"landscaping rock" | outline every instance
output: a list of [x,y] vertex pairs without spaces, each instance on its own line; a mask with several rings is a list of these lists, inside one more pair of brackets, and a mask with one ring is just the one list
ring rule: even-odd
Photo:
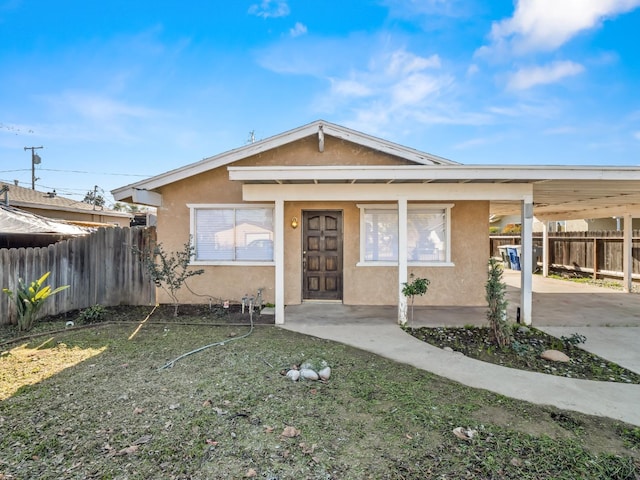
[[522,326],[520,327],[519,327],[517,331],[520,333],[529,333],[530,331],[530,329],[528,327]]
[[570,357],[569,357],[564,353],[560,351],[556,350],[544,350],[540,355],[543,359],[551,361],[559,362],[563,362],[565,363],[570,361]]
[[308,380],[312,380],[314,381],[319,379],[319,376],[317,372],[313,370],[306,368],[302,368],[300,371],[300,378],[303,379]]

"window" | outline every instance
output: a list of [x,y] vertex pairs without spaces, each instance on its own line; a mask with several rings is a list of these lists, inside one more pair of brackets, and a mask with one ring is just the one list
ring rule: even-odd
[[[450,264],[450,210],[454,205],[409,204],[407,215],[407,261],[411,264],[439,265]],[[398,212],[397,205],[358,205],[361,211],[361,265],[395,265],[398,261]]]
[[242,262],[256,263],[273,261],[273,240],[274,236],[273,217],[273,207],[261,205],[188,205],[191,210],[191,232],[195,249],[195,262],[229,263]]

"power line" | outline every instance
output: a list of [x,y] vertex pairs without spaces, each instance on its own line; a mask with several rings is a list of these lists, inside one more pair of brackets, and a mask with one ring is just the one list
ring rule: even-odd
[[[100,175],[121,176],[144,177],[148,177],[151,175],[145,174],[140,174],[118,173],[94,172],[71,170],[64,170],[54,169],[40,168],[39,171],[48,171],[64,173],[76,173],[81,174]],[[31,171],[29,169],[17,169],[13,170],[0,170],[0,173],[23,172]]]

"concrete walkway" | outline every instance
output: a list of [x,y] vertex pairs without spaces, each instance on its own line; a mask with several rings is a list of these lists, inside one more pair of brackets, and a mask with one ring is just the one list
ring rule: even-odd
[[[306,303],[298,306],[288,306],[285,311],[285,324],[282,328],[347,344],[433,373],[473,387],[486,389],[510,397],[593,415],[611,417],[640,427],[640,385],[636,385],[573,379],[507,368],[475,360],[459,354],[448,352],[416,339],[402,331],[396,323],[396,307],[358,306]],[[543,286],[534,284],[534,326],[540,321],[542,329],[567,335],[576,332],[586,332],[587,340],[586,349],[635,371],[640,370],[640,352],[637,345],[640,334],[640,295],[627,295],[587,286],[536,277],[542,280]],[[413,325],[449,325],[484,324],[484,308],[437,307],[417,310]],[[597,296],[607,296],[607,324],[620,326],[603,327],[600,309],[592,309],[591,301],[599,305]],[[548,294],[557,296],[558,305],[549,304],[543,297]],[[517,288],[510,285],[510,295],[518,294]],[[623,362],[610,358],[617,355]],[[541,322],[540,315],[546,318],[546,322]],[[513,284],[515,279],[505,279]],[[576,294],[582,294],[579,299],[575,299]]]

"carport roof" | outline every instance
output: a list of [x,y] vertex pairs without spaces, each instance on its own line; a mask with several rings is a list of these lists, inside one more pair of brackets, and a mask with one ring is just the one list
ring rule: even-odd
[[[311,184],[336,183],[352,184],[371,183],[400,184],[425,184],[425,190],[432,184],[531,184],[533,193],[534,213],[539,219],[568,219],[597,218],[630,214],[636,216],[640,215],[640,169],[636,167],[551,166],[504,165],[457,165],[405,166],[315,167],[228,167],[230,179],[246,183]],[[491,213],[498,215],[520,214],[520,202],[508,201],[491,201]]]

